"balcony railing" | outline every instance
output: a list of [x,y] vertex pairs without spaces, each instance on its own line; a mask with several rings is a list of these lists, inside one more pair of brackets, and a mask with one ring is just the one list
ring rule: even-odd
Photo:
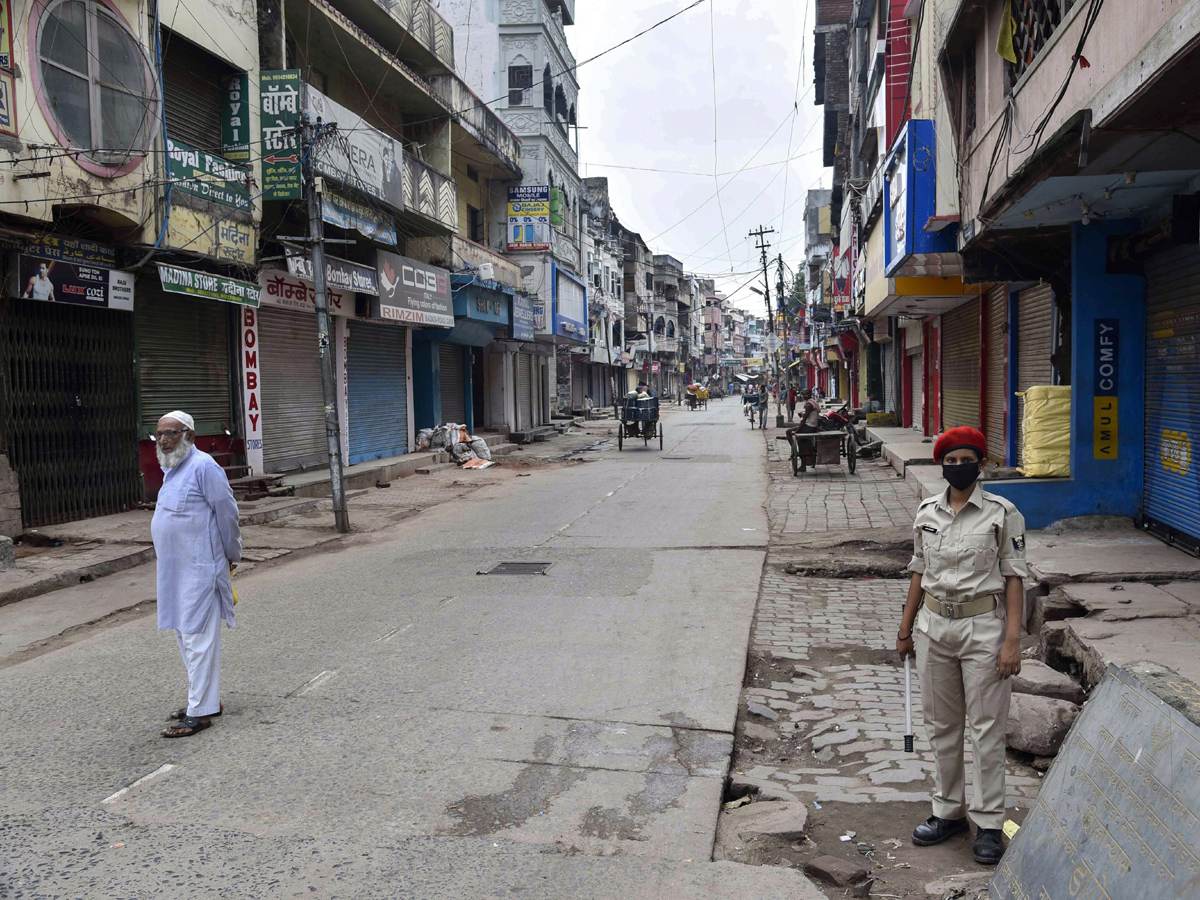
[[[429,0],[331,0],[332,4],[369,32],[375,38],[389,48],[398,48],[395,53],[424,71],[437,68],[455,69],[453,27],[430,4]],[[397,37],[404,37],[398,43]]]
[[520,142],[516,136],[492,109],[472,91],[456,74],[442,74],[429,77],[430,88],[451,109],[453,120],[465,129],[504,166],[519,179],[521,175],[520,162]]
[[492,280],[515,289],[523,288],[520,267],[502,256],[481,245],[468,240],[457,234],[452,235],[408,238],[407,248],[411,256],[456,272],[468,266],[478,272],[486,263],[492,266]]
[[457,231],[458,213],[457,188],[453,180],[409,153],[405,153],[405,173],[404,186],[406,211],[436,223],[450,231]]

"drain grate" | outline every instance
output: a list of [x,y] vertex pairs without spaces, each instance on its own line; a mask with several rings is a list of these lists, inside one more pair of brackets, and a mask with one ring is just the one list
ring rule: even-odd
[[477,572],[478,575],[546,575],[553,562],[532,562],[506,561],[498,563],[489,569]]

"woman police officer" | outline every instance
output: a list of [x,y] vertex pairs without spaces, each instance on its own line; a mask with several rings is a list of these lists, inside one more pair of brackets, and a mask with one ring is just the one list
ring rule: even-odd
[[[1024,517],[1009,500],[984,491],[977,482],[986,447],[985,437],[975,428],[959,427],[946,431],[934,445],[934,460],[941,463],[948,490],[922,501],[914,520],[914,553],[908,568],[913,573],[896,643],[901,659],[914,654],[920,680],[925,727],[936,758],[933,815],[913,831],[912,842],[919,846],[933,846],[969,829],[968,815],[978,828],[973,854],[978,864],[995,865],[1003,855],[1001,832],[1005,811],[1005,765],[1006,731],[1012,676],[1021,670],[1020,642],[1024,578],[1027,574]],[[966,804],[964,762],[965,718],[973,748],[971,806]]]

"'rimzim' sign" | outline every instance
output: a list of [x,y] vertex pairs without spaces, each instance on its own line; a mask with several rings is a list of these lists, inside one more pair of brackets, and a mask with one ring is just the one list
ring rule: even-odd
[[[995,900],[1170,900],[1200,896],[1200,730],[1121,669],[1112,666],[1078,718],[1044,782],[1036,804],[1008,850],[989,889]],[[1181,680],[1179,689],[1195,691],[1195,686]]]

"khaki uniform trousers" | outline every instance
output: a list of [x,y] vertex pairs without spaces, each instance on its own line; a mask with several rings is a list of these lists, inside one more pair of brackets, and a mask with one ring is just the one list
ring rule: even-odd
[[[1002,829],[1005,811],[1005,767],[1006,733],[1012,680],[999,678],[998,659],[1006,634],[1006,610],[1001,596],[995,611],[953,621],[921,606],[915,626],[914,640],[925,727],[936,758],[933,814],[943,819],[959,819],[968,814],[979,829]],[[973,797],[969,810],[965,798],[964,733],[968,724],[973,749],[972,772]]]

